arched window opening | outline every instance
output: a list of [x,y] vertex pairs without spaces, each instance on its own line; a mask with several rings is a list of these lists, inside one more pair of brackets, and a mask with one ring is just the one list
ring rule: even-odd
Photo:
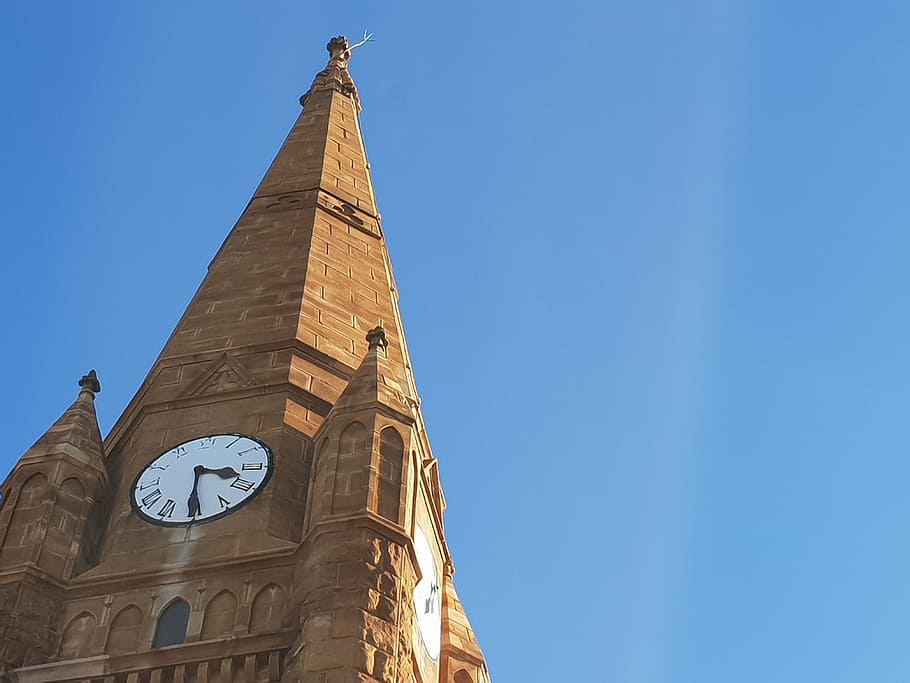
[[368,484],[366,471],[367,469],[369,453],[367,448],[368,436],[366,428],[358,422],[354,422],[345,428],[339,439],[339,449],[336,464],[332,503],[332,514],[344,514],[364,509]]
[[152,648],[158,648],[185,643],[190,610],[189,604],[178,598],[164,610],[159,617]]
[[65,629],[61,639],[59,658],[63,660],[81,658],[91,654],[92,639],[96,628],[96,620],[93,614],[84,612],[71,620]]
[[282,625],[285,602],[285,592],[281,587],[275,584],[269,584],[259,591],[253,601],[249,629],[251,633],[264,632],[280,629]]
[[221,592],[212,599],[205,609],[201,634],[203,640],[229,634],[233,631],[237,607],[237,600],[231,592],[225,590]]
[[84,499],[85,495],[85,490],[80,480],[75,477],[69,477],[60,486],[60,491],[64,494],[80,500]]
[[47,478],[41,473],[36,473],[29,478],[23,485],[20,490],[18,504],[24,507],[31,507],[39,505],[43,499],[47,484]]
[[130,605],[121,610],[111,623],[106,650],[108,654],[117,655],[137,652],[139,635],[143,619],[142,613],[136,605]]
[[472,677],[470,675],[465,669],[461,669],[455,673],[454,678],[454,683],[473,683]]
[[400,522],[401,491],[404,451],[403,441],[398,431],[390,426],[380,432],[380,458],[377,491],[378,496],[377,511],[380,515],[394,522]]

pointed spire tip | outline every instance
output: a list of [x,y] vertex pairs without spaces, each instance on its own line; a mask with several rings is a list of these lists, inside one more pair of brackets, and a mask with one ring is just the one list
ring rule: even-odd
[[310,88],[300,99],[300,104],[306,108],[306,101],[312,93],[319,91],[334,90],[352,98],[359,114],[362,108],[356,86],[348,71],[348,62],[354,49],[372,40],[372,34],[365,33],[363,42],[351,46],[346,36],[337,36],[331,39],[326,47],[330,55],[329,63],[316,77]]

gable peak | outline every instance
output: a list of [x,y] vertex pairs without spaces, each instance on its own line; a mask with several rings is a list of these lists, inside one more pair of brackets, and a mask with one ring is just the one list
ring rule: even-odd
[[209,363],[209,364],[201,373],[182,393],[182,398],[251,387],[257,384],[257,380],[247,368],[236,358],[228,352],[223,352]]

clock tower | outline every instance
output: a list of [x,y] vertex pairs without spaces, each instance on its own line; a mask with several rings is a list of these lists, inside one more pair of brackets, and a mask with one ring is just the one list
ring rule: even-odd
[[398,306],[398,296],[359,125],[360,98],[347,66],[352,52],[341,36],[329,42],[330,60],[301,99],[303,110],[239,220],[211,262],[206,277],[137,392],[109,434],[102,440],[93,403],[102,386],[94,370],[81,379],[76,401],[21,458],[0,487],[0,682],[161,683],[489,683],[487,666],[453,584],[454,566],[444,527],[445,498],[424,423]]

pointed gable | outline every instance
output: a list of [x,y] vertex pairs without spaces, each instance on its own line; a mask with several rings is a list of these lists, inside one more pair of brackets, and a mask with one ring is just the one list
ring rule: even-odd
[[197,379],[190,384],[183,392],[183,396],[188,397],[253,386],[257,383],[255,379],[242,363],[228,353],[223,353],[210,363],[202,372]]

